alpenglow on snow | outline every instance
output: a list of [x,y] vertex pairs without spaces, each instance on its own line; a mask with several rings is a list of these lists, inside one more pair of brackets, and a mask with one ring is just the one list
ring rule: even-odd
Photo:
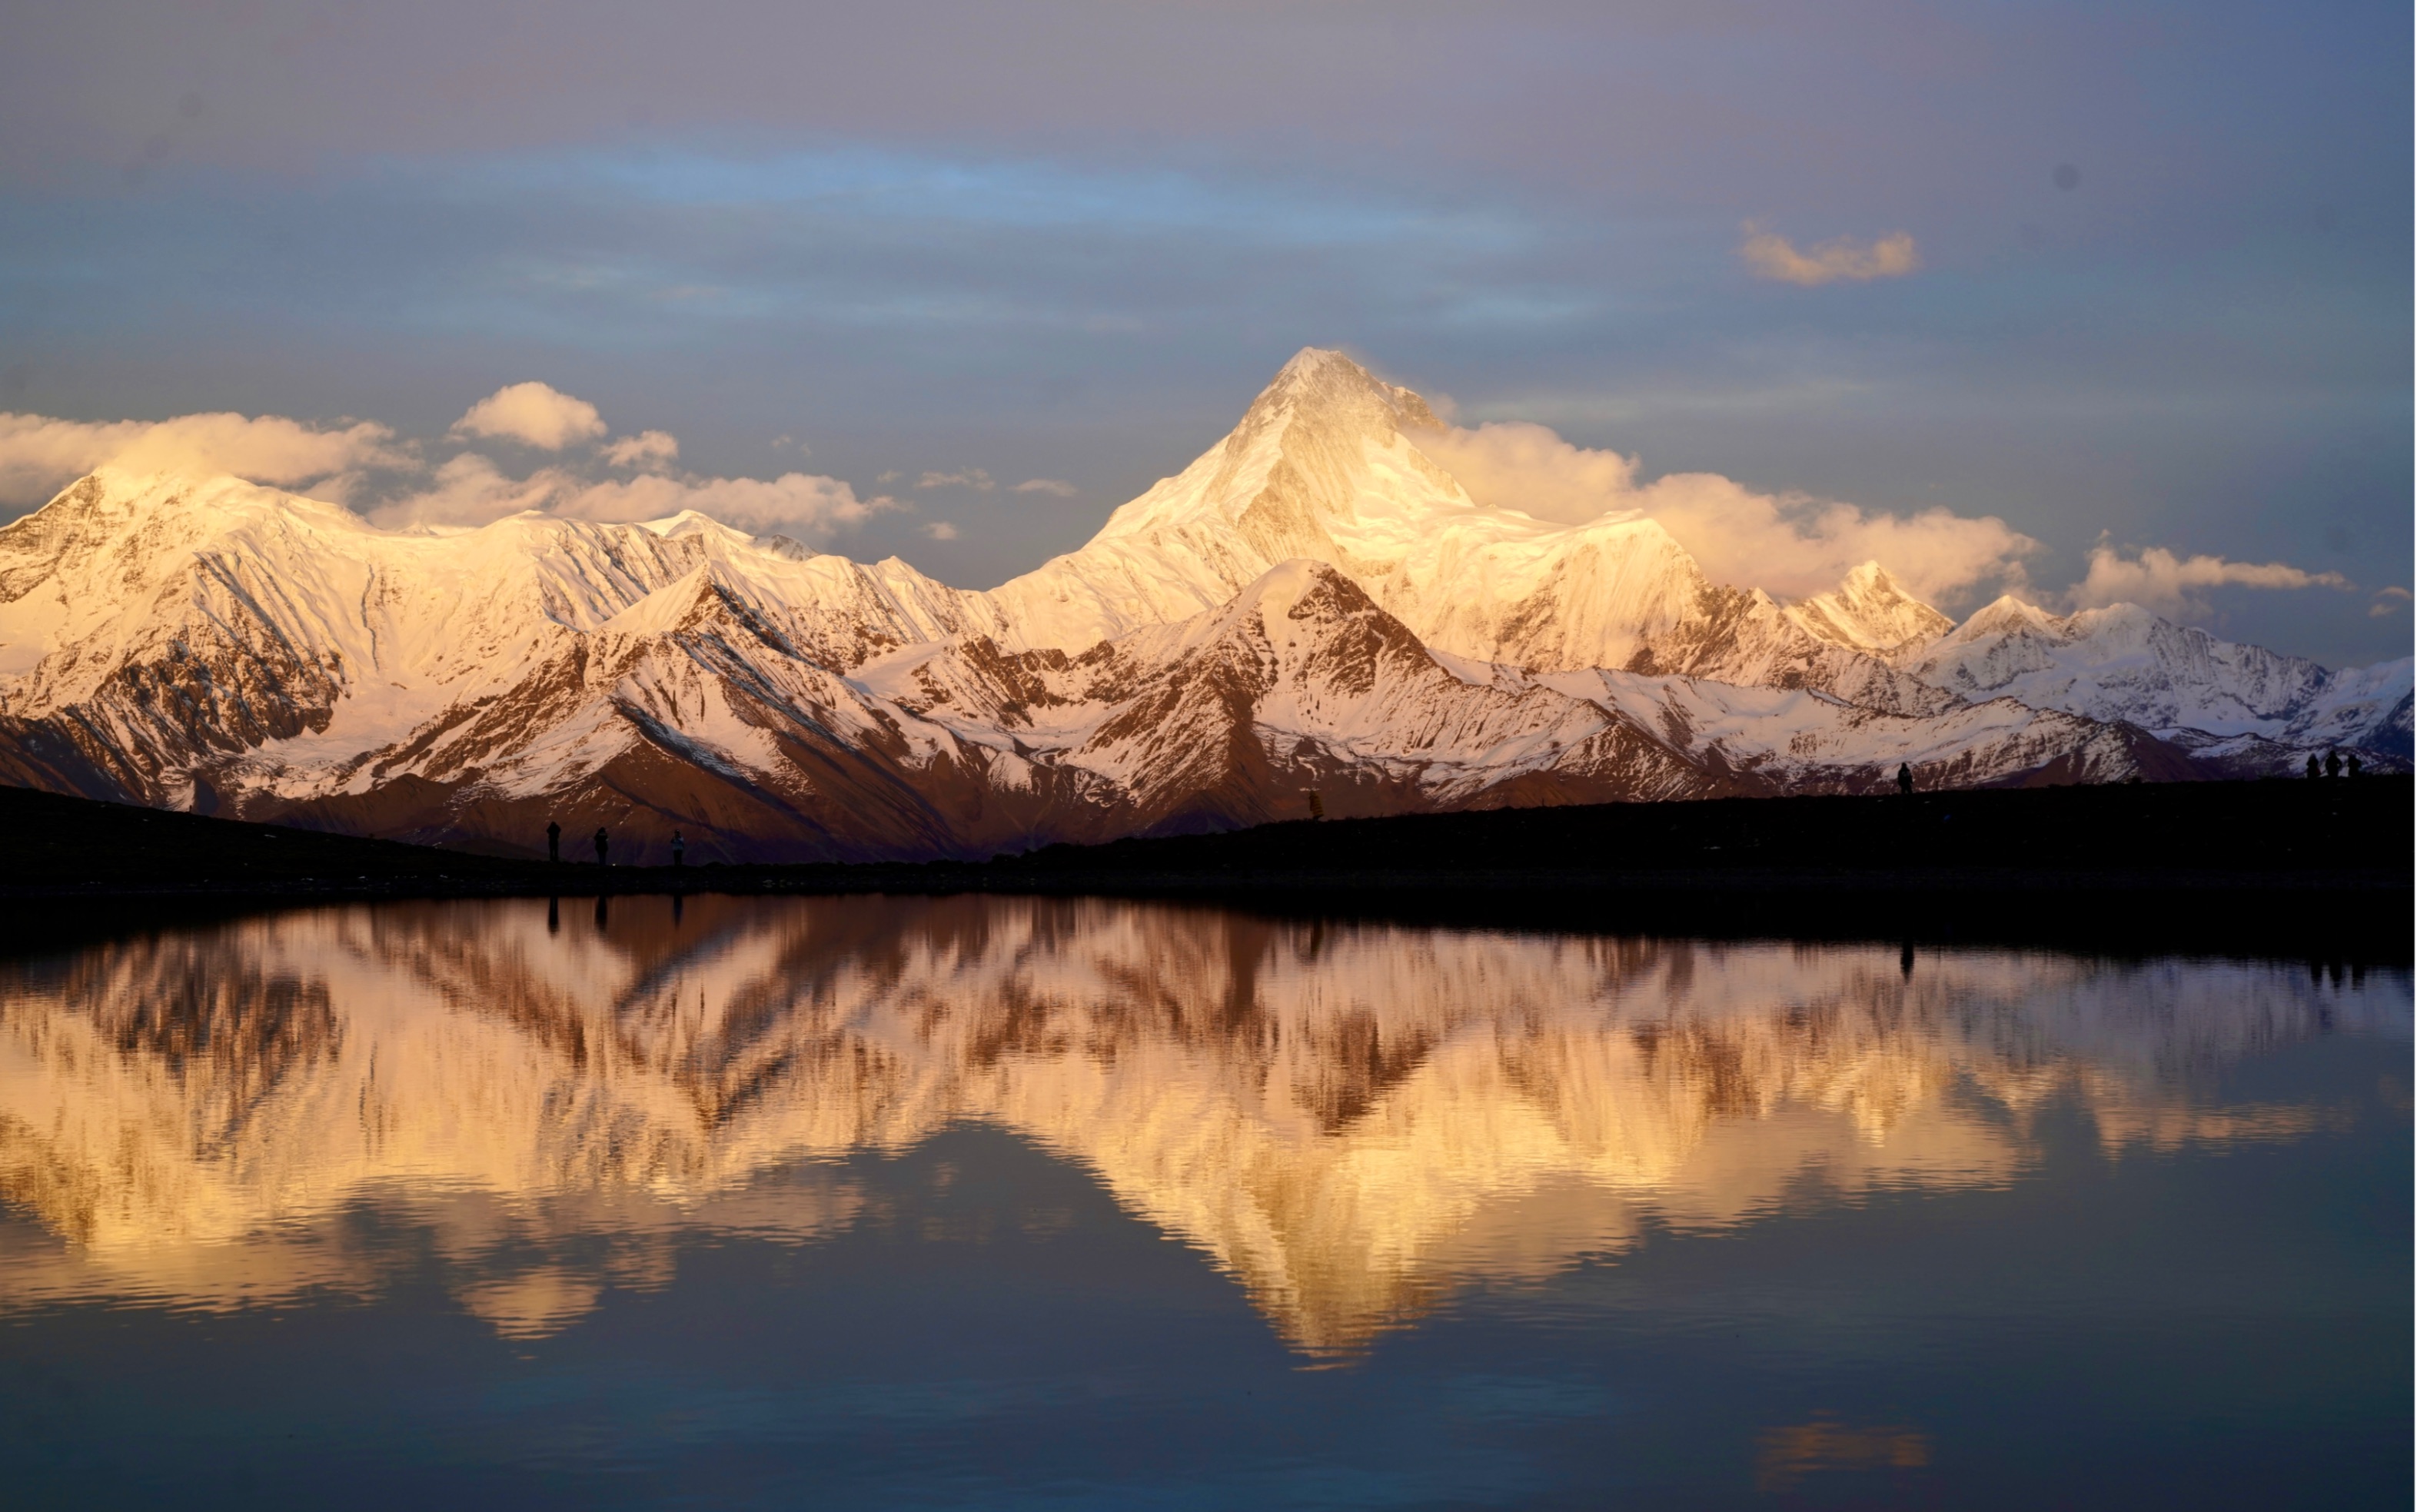
[[1832,590],[1794,602],[1711,581],[1662,524],[1626,512],[1568,526],[1479,504],[1420,444],[1438,424],[1423,401],[1334,353],[1309,350],[1288,362],[1223,441],[1113,515],[1090,543],[987,593],[950,588],[894,558],[867,566],[689,514],[636,525],[526,515],[456,534],[379,530],[344,508],[243,481],[99,470],[0,533],[0,780],[61,792],[393,838],[536,852],[548,818],[614,828],[616,855],[660,859],[675,828],[701,861],[982,857],[1006,850],[1305,817],[1309,789],[1336,815],[1725,794],[1880,791],[1904,762],[1929,786],[2243,775],[2293,767],[2309,748],[2360,748],[2380,769],[2408,764],[2410,662],[2335,673],[2121,607],[2061,617],[2004,598],[1957,625],[1868,563]]

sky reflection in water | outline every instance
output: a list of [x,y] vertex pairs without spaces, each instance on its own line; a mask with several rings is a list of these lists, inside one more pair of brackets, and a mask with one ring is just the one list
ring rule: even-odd
[[2026,953],[1693,944],[1272,922],[1206,910],[1095,900],[617,901],[601,930],[585,900],[335,908],[168,932],[0,970],[0,1461],[35,1503],[285,1495],[341,1476],[355,1505],[425,1497],[857,1504],[1580,1504],[1613,1494],[1710,1504],[1904,1496],[1955,1504],[2116,1504],[2151,1488],[2247,1505],[2321,1477],[2335,1500],[2402,1492],[2409,1441],[2408,975],[2329,976],[2294,964],[2091,961]]

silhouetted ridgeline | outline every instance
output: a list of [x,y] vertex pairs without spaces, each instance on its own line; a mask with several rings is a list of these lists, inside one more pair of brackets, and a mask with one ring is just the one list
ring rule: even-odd
[[[2118,949],[2197,949],[2405,960],[2410,956],[2412,781],[2378,779],[2136,785],[1940,793],[1904,797],[1787,797],[1535,809],[1269,825],[1239,832],[1051,848],[980,864],[692,868],[557,866],[0,789],[12,865],[0,881],[22,921],[60,916],[44,900],[214,900],[233,907],[314,898],[695,892],[1088,892],[1195,898],[1265,910],[1424,917],[1450,922],[1696,935],[2022,940]],[[74,911],[89,928],[129,915],[122,903],[106,915]],[[566,853],[588,828],[566,816]]]

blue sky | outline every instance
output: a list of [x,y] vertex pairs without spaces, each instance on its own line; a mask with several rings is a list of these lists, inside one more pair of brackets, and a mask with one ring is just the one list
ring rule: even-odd
[[[93,0],[17,14],[0,58],[0,410],[91,422],[228,410],[324,420],[365,416],[433,445],[476,399],[535,379],[595,404],[615,431],[669,431],[696,475],[759,478],[799,468],[900,500],[828,541],[859,557],[898,552],[947,580],[983,586],[1080,542],[1110,508],[1210,444],[1297,347],[1337,345],[1480,421],[1526,420],[1639,458],[1644,475],[1699,470],[1879,511],[1994,515],[2039,542],[2029,581],[2049,596],[2080,579],[2095,543],[2295,566],[2351,587],[2207,589],[2180,611],[2228,634],[2344,663],[2407,654],[2411,571],[2410,17],[2406,6],[1876,4],[1234,4],[509,5],[353,8],[284,0],[143,6]],[[1741,252],[1752,227],[1802,249],[1908,236],[1918,267],[1808,285],[1761,277]],[[978,469],[999,487],[917,484]]]

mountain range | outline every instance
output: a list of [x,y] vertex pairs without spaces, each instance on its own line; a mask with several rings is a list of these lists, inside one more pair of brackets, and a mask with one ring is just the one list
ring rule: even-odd
[[1479,503],[1419,445],[1439,424],[1423,401],[1334,353],[1306,350],[1286,365],[1225,439],[1115,514],[1089,543],[988,593],[948,587],[895,558],[868,566],[690,514],[633,525],[524,514],[475,529],[378,529],[346,508],[236,479],[98,470],[0,533],[0,782],[393,838],[531,852],[548,822],[613,831],[616,858],[657,859],[676,829],[699,860],[957,856],[1305,817],[1464,808],[1884,788],[1906,762],[1924,787],[2241,776],[2292,770],[2310,749],[2358,748],[2379,769],[2406,769],[2410,748],[2410,661],[2336,672],[2119,606],[2061,616],[2004,597],[1958,624],[1867,563],[1830,591],[1794,601],[1712,582],[1662,524],[1631,512],[1564,526]]

